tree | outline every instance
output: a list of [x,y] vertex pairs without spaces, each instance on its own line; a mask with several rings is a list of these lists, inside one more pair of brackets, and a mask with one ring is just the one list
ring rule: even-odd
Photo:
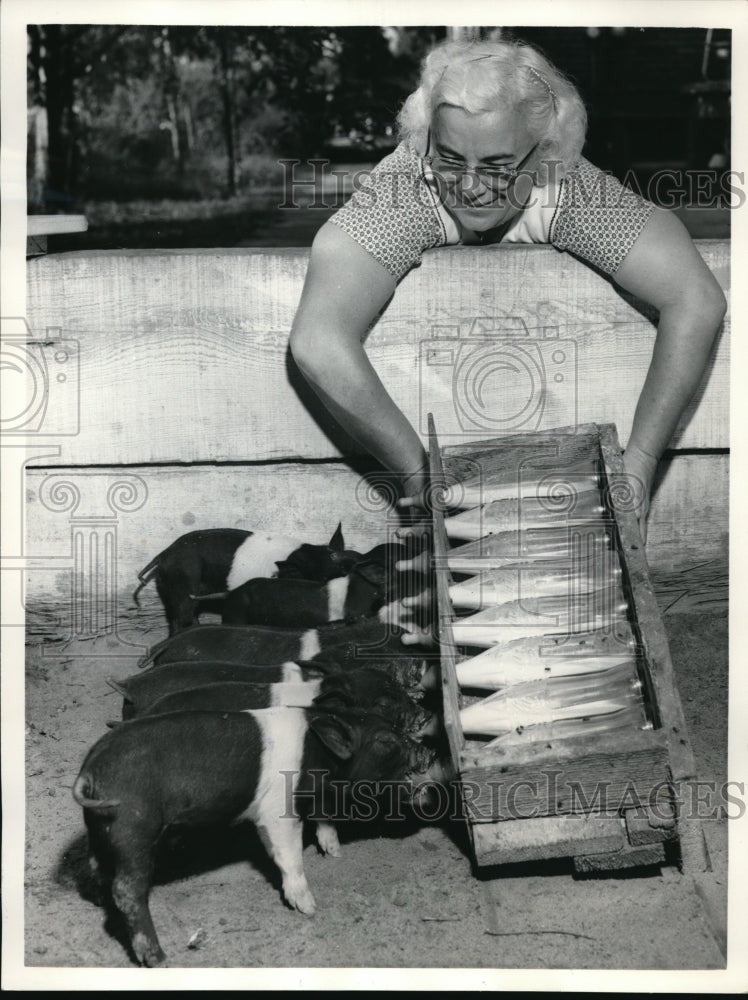
[[77,83],[92,61],[99,60],[111,49],[126,29],[120,26],[29,25],[29,90],[44,121],[43,129],[47,136],[46,165],[39,164],[37,182],[44,188],[41,200],[50,207],[58,207],[73,200],[79,166],[77,115],[75,101]]

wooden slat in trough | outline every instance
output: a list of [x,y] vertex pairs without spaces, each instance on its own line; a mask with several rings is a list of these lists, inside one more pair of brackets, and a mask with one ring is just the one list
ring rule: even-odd
[[[27,315],[33,339],[61,348],[72,344],[71,378],[51,395],[46,431],[61,434],[58,465],[100,464],[105,453],[126,464],[325,458],[356,454],[360,450],[328,417],[295,369],[286,345],[306,272],[308,250],[103,251],[53,255],[28,264]],[[422,265],[407,276],[367,339],[367,352],[392,396],[425,439],[427,411],[435,413],[444,444],[595,420],[602,414],[626,436],[650,357],[655,333],[652,311],[619,292],[609,281],[571,257],[545,246],[448,248],[426,254]],[[729,324],[727,320],[709,372],[674,437],[673,448],[728,448]],[[729,287],[729,241],[697,241],[698,249],[723,286]],[[471,388],[477,365],[484,375],[479,403]]]
[[626,835],[622,820],[616,817],[598,817],[586,815],[560,817],[546,817],[514,820],[510,823],[474,825],[470,828],[475,855],[482,859],[483,866],[531,861],[541,857],[545,859],[569,857],[582,846],[586,855],[603,854],[607,857],[610,853],[622,850],[626,842]]

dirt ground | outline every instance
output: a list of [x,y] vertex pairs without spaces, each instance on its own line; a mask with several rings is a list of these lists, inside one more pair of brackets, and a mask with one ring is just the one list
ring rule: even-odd
[[[304,851],[305,870],[319,907],[314,918],[306,918],[283,905],[277,873],[249,824],[173,844],[162,853],[150,908],[171,968],[580,969],[721,969],[726,963],[718,942],[726,921],[727,821],[716,818],[703,823],[714,870],[698,887],[672,865],[607,876],[575,877],[570,862],[558,861],[474,871],[465,829],[460,821],[352,823],[341,829],[342,858],[323,858],[310,840]],[[118,925],[85,896],[85,827],[70,789],[86,751],[105,731],[106,720],[119,717],[121,703],[104,678],[134,673],[138,655],[110,659],[104,645],[49,643],[27,645],[25,961],[27,966],[134,969]],[[702,781],[726,780],[728,621],[725,614],[678,614],[665,617],[680,692]],[[151,643],[161,637],[132,632],[130,640]]]

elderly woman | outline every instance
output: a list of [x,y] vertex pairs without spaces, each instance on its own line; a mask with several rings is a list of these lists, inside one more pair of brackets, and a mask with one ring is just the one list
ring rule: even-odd
[[399,117],[401,144],[374,169],[368,182],[318,231],[290,341],[292,353],[306,379],[339,423],[388,469],[401,475],[407,504],[419,495],[425,483],[426,456],[421,439],[386,391],[363,350],[362,341],[369,326],[396,290],[397,282],[432,248],[457,244],[548,243],[609,274],[614,283],[659,310],[658,328],[650,366],[639,398],[624,457],[626,470],[638,491],[640,523],[644,537],[654,469],[700,381],[726,307],[724,296],[677,217],[634,194],[581,157],[586,125],[585,109],[573,85],[532,46],[515,41],[483,41],[474,43],[446,42],[433,49],[424,62],[419,88],[406,100]]

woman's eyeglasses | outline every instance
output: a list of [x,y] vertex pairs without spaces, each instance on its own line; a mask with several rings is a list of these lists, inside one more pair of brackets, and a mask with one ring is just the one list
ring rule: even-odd
[[470,168],[463,163],[434,154],[428,154],[431,144],[431,134],[429,128],[427,143],[427,153],[422,160],[440,173],[446,175],[451,175],[456,179],[468,174],[472,174],[476,176],[489,188],[514,182],[538,147],[540,143],[536,143],[521,161],[513,166],[505,166]]

